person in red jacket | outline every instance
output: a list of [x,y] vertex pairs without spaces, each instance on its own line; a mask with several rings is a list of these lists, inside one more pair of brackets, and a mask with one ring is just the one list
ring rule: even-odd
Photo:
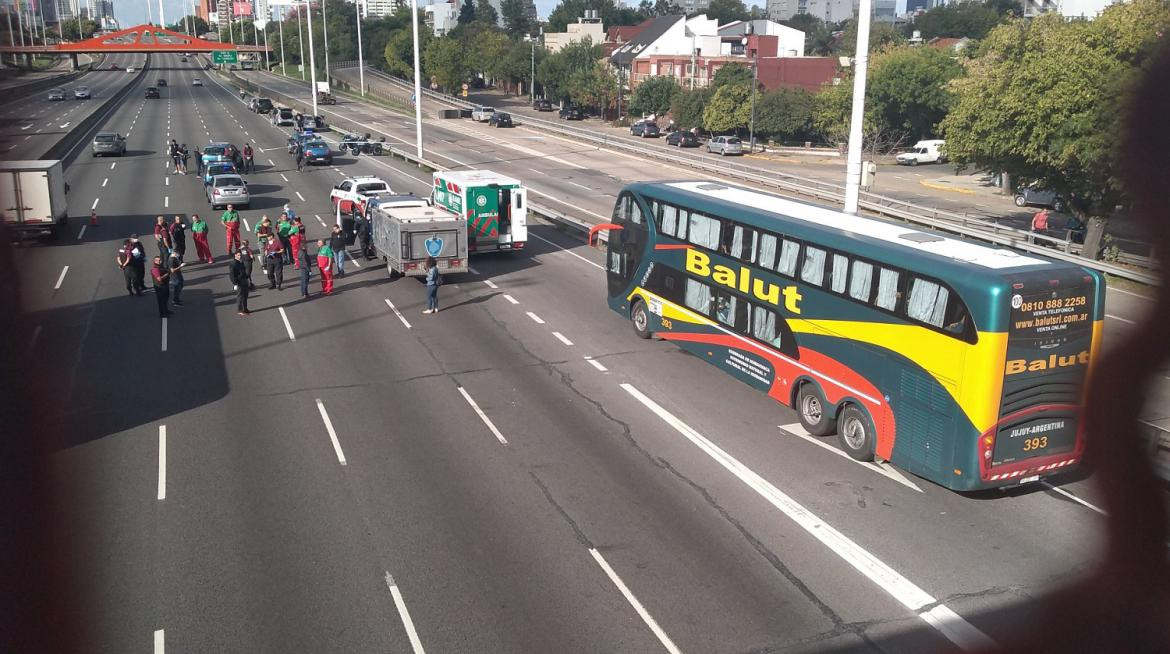
[[318,249],[317,254],[317,264],[321,274],[323,295],[331,295],[333,288],[333,275],[334,255],[328,244],[322,239],[317,239],[317,245]]

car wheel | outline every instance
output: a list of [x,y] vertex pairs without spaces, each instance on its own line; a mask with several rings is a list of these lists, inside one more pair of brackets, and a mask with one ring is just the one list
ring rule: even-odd
[[842,448],[852,458],[858,461],[867,462],[873,461],[875,449],[875,431],[871,422],[865,412],[855,405],[851,404],[845,407],[840,416],[838,434]]
[[836,420],[832,418],[824,397],[816,386],[810,382],[803,383],[798,391],[797,408],[798,418],[802,426],[811,434],[818,436],[823,436],[833,433],[836,429]]
[[631,312],[631,318],[634,329],[639,338],[648,339],[652,336],[649,328],[649,315],[645,303],[640,300],[635,300]]
[[1024,195],[1020,194],[1015,196],[1014,201],[1015,206],[1019,207],[1023,207],[1027,205],[1026,199]]
[[918,163],[917,159],[912,159],[908,162],[910,166],[914,167],[918,165]]

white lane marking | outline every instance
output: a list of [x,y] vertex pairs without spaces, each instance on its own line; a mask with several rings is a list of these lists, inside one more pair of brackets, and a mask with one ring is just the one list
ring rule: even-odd
[[943,607],[937,600],[821,519],[746,466],[670,413],[630,384],[622,382],[621,387],[678,432],[798,525],[907,608],[915,613],[957,646],[967,651],[991,649],[998,646],[991,638],[947,609],[940,612],[924,611],[925,607],[937,605]]
[[113,162],[112,164],[111,162],[110,170],[112,170],[116,167],[117,163],[118,162]]
[[250,138],[250,140],[253,144],[257,144],[257,140],[256,142],[255,138]]
[[245,227],[245,231],[249,233],[252,231],[250,226],[246,218],[242,218]]
[[608,369],[602,364],[589,356],[585,356],[584,359],[591,365],[596,369],[601,372],[608,372]]
[[273,166],[276,164],[270,159],[268,159],[269,164]]
[[1114,287],[1110,287],[1108,292],[1118,292],[1135,297],[1148,301],[1156,301],[1155,299],[1143,294],[1138,293],[1119,288]]
[[359,268],[361,268],[362,267],[360,263],[347,251],[345,253],[346,255],[353,264]]
[[287,182],[289,181],[287,177],[283,174],[280,174],[280,178],[281,177],[283,181]]
[[54,290],[59,290],[67,273],[69,269],[69,265],[65,265],[54,287]]
[[1136,321],[1129,319],[1106,313],[1104,314],[1106,318],[1116,320],[1126,324],[1136,324]]
[[160,320],[162,320],[161,333],[161,351],[166,352],[168,348],[168,320],[165,316]]
[[681,654],[678,648],[663,630],[608,563],[599,551],[594,548],[589,548],[589,552],[595,561],[601,568],[635,610],[666,650],[673,654]]
[[1085,507],[1102,515],[1107,515],[1104,510],[1094,505],[1059,487],[1054,486],[1045,480],[1040,482],[1043,486],[1064,496]]
[[479,275],[480,273],[473,267],[469,266],[468,268],[469,272],[470,272],[475,275]]
[[569,180],[563,180],[568,183],[583,189],[590,191],[594,191],[595,190],[589,187]]
[[560,246],[559,244],[534,234],[529,233],[529,236],[540,240],[552,245],[561,251],[581,260],[582,261],[604,271],[605,267],[586,258]]
[[887,477],[918,492],[924,492],[919,487],[887,463],[862,462],[852,458],[843,450],[833,446],[814,437],[798,423],[777,426],[782,432],[795,436],[835,454],[843,457],[849,461],[867,468],[872,471]]
[[158,467],[157,500],[164,500],[166,496],[166,425],[160,425],[158,432]]
[[160,629],[154,632],[154,654],[165,654],[165,637],[164,630]]
[[483,283],[486,285],[490,288],[494,289],[498,289],[498,287],[495,283],[490,280],[483,280]]
[[164,184],[165,186],[169,186],[169,177],[165,177],[164,180]]
[[295,193],[299,199],[303,202],[305,201],[304,197],[302,195],[299,191],[296,191]]
[[519,304],[518,300],[517,300],[509,294],[503,294],[503,297],[510,303],[514,305],[515,305]]
[[323,227],[327,227],[326,223],[323,221],[319,215],[315,215],[318,221],[322,226]]
[[402,322],[406,328],[411,329],[411,325],[399,310],[395,306],[389,299],[384,299],[385,302],[398,318]]
[[508,443],[504,436],[500,432],[485,413],[481,409],[473,399],[462,386],[457,386],[458,390],[480,418],[499,441],[502,445],[507,445]]
[[553,331],[552,334],[566,346],[574,346],[573,342],[566,337],[558,331]]
[[169,208],[169,196],[164,196],[164,207]]
[[100,198],[95,198],[91,206],[91,211],[95,209],[99,202]]
[[81,240],[84,236],[88,224],[83,224],[77,236],[77,240]]
[[104,178],[104,179],[101,186],[103,187],[103,188],[107,186],[108,182],[108,178]]
[[528,310],[527,314],[530,318],[538,324],[545,324],[544,320],[534,313]]
[[340,464],[346,466],[347,462],[333,426],[321,399],[317,398],[316,404],[331,441]]
[[287,317],[287,315],[283,307],[277,307],[286,328],[287,333],[291,341],[296,341],[295,336],[290,323]]
[[414,654],[425,654],[422,644],[401,593],[393,578],[387,570],[385,576],[385,581],[388,587],[411,644]]

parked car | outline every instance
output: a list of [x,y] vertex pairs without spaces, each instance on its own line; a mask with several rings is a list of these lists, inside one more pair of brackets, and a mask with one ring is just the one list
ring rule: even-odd
[[945,140],[925,140],[917,142],[913,148],[896,156],[895,160],[897,164],[914,166],[924,163],[946,163],[947,159],[944,150]]
[[145,90],[145,99],[160,99],[160,94],[158,89],[154,87],[147,87]]
[[1054,191],[1033,186],[1029,186],[1022,189],[1015,195],[1014,199],[1015,205],[1019,207],[1032,206],[1036,206],[1047,207],[1059,212],[1063,212],[1067,207],[1065,200]]
[[549,112],[553,111],[553,107],[551,102],[549,100],[541,98],[534,101],[533,104],[533,109],[543,112]]
[[661,134],[656,122],[647,120],[639,120],[631,126],[631,134],[645,138],[650,137],[657,137]]
[[706,150],[710,153],[717,153],[722,156],[731,155],[743,155],[742,143],[738,137],[732,136],[715,136],[708,141]]
[[667,145],[671,145],[679,147],[697,147],[700,145],[698,137],[694,133],[690,131],[677,130],[667,135],[665,142]]
[[251,110],[256,113],[261,114],[267,114],[274,110],[272,99],[260,97],[262,98],[253,98],[251,106]]
[[335,105],[336,101],[335,97],[331,93],[320,91],[317,94],[317,102],[320,104],[324,104]]
[[295,116],[293,110],[287,107],[281,107],[272,112],[272,124],[278,126],[293,126],[295,123]]
[[514,127],[511,115],[505,112],[494,112],[489,119],[489,126],[502,127]]
[[89,86],[79,86],[74,89],[74,99],[91,99],[91,92]]
[[563,120],[583,120],[583,116],[579,108],[572,106],[563,107],[559,112],[559,118]]
[[491,115],[496,112],[494,108],[485,106],[476,106],[472,109],[472,113],[471,117],[474,122],[486,122],[490,121]]
[[202,177],[202,181],[205,186],[209,185],[214,177],[220,175],[231,175],[229,174],[239,175],[240,173],[233,162],[229,161],[219,161],[207,164],[204,169],[204,173]]
[[136,71],[135,67],[131,66],[127,66],[125,70],[126,70],[127,73],[135,73]]
[[168,84],[167,80],[163,78],[159,78],[156,83],[156,86],[161,88],[166,86],[167,88]]
[[226,161],[234,163],[238,167],[242,167],[243,163],[243,157],[238,147],[226,142],[218,142],[209,144],[202,149],[202,156],[205,166],[215,162]]
[[192,85],[195,86],[201,87],[203,86],[203,82],[202,78],[198,77],[194,77],[192,81]]
[[48,91],[47,98],[48,101],[63,101],[65,98],[65,93],[64,89],[58,88],[53,88]]
[[231,204],[236,208],[248,208],[250,204],[250,195],[247,188],[247,183],[238,175],[214,175],[206,188],[206,196],[213,210]]
[[318,138],[314,138],[305,141],[302,146],[304,151],[305,164],[321,163],[327,165],[332,165],[333,160],[331,150],[324,140]]
[[100,156],[115,155],[120,157],[124,155],[126,148],[125,138],[118,133],[110,132],[99,132],[95,136],[91,144],[91,152],[94,157]]

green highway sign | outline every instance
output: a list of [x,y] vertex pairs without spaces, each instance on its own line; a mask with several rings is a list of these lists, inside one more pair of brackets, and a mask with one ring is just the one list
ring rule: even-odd
[[230,50],[216,50],[212,52],[212,63],[217,64],[238,64],[238,51]]

